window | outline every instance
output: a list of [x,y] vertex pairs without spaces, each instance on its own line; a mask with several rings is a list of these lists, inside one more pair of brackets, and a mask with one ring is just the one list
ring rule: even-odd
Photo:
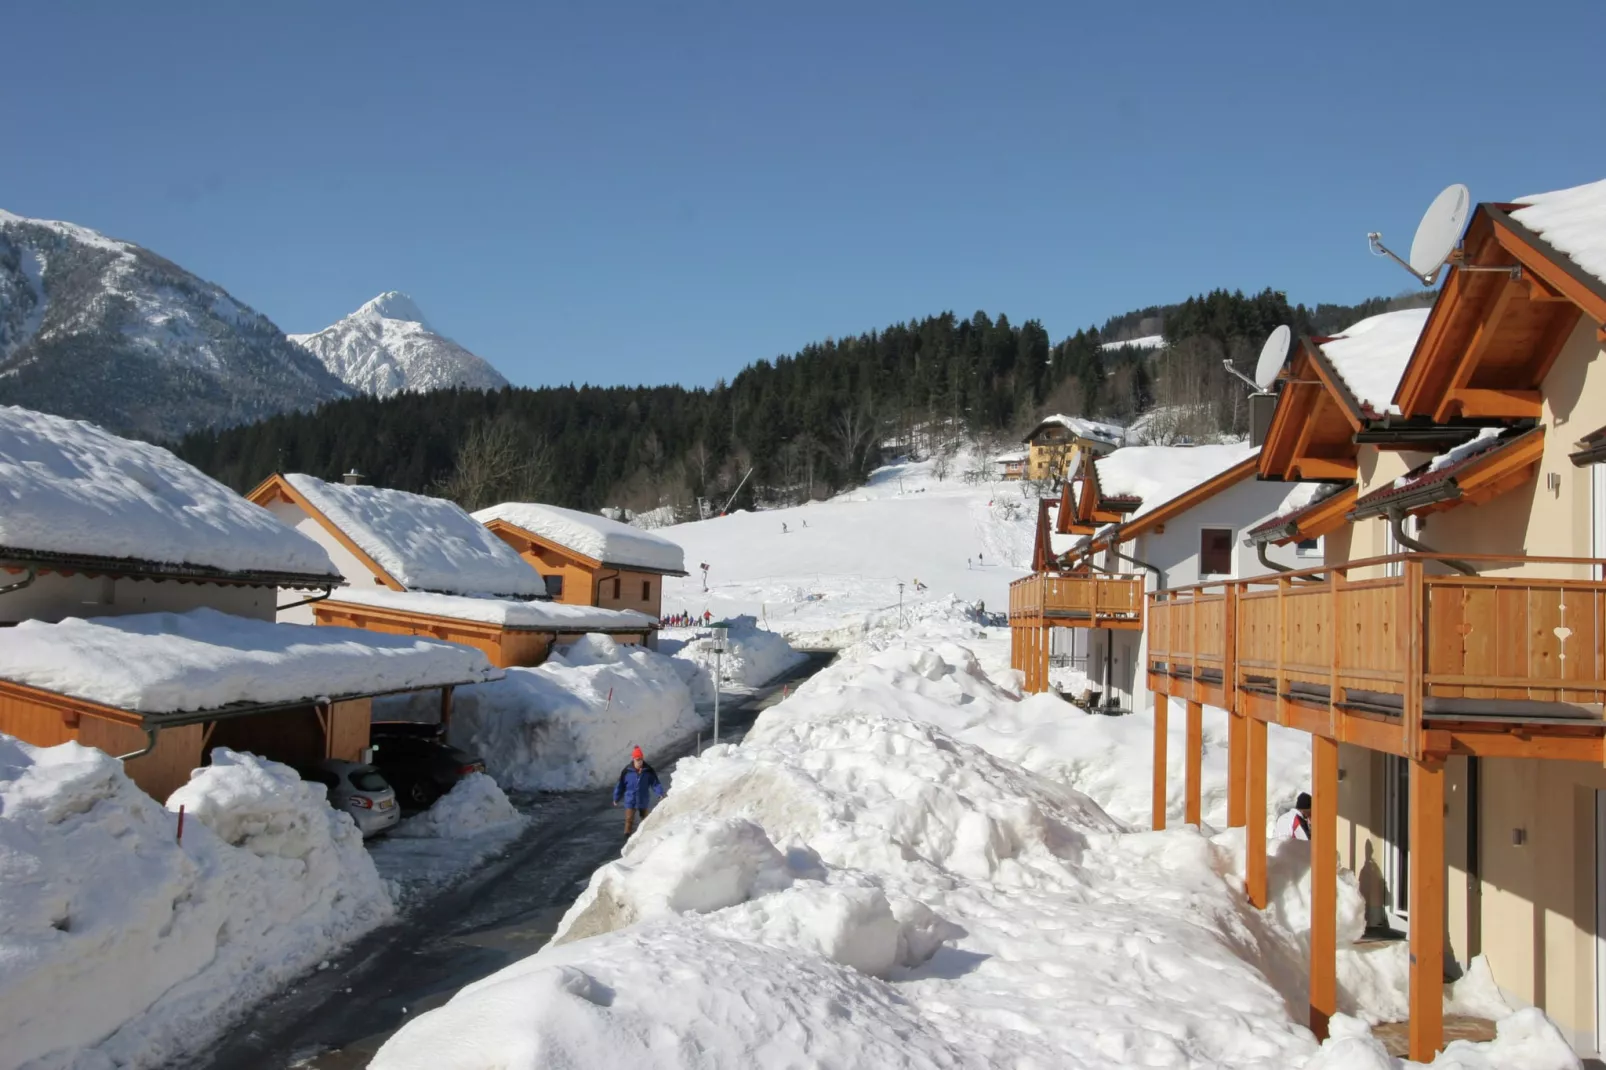
[[1322,546],[1320,538],[1300,539],[1296,544],[1296,556],[1304,558],[1318,558],[1322,556]]
[[547,594],[552,598],[561,598],[564,586],[564,577],[561,575],[547,575],[543,577]]
[[1200,576],[1216,576],[1231,575],[1233,566],[1233,529],[1217,528],[1202,528],[1201,532],[1200,553]]
[[651,581],[644,580],[642,583],[642,591],[641,598],[643,602],[648,602],[651,598]]
[[617,601],[621,595],[621,579],[616,575],[612,581],[612,598]]

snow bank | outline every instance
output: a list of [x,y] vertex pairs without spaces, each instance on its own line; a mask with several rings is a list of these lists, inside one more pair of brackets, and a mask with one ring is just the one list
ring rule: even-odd
[[[760,628],[752,616],[731,618],[725,652],[718,658],[724,688],[750,689],[763,686],[806,660],[806,655],[796,651],[783,635]],[[688,678],[696,703],[711,703],[713,698],[715,659],[712,640],[704,630],[695,630],[685,641],[665,640],[660,642],[660,650],[697,668]]]
[[5,1037],[2,1064],[134,1068],[172,1065],[226,1029],[234,1015],[392,915],[392,906],[351,820],[328,807],[323,786],[306,783],[286,767],[221,748],[168,805],[187,809],[183,842],[175,842],[176,816],[135,787],[114,758],[74,743],[40,749],[0,735],[0,1036]]
[[232,571],[263,571],[324,576],[339,575],[323,548],[159,446],[120,438],[90,423],[51,416],[16,407],[0,405],[0,547],[203,566]]
[[239,702],[273,703],[496,679],[500,674],[478,650],[451,643],[337,627],[319,627],[258,621],[203,608],[183,613],[153,613],[55,622],[25,621],[8,630],[0,650],[0,678],[123,709],[145,712],[208,710]]
[[1606,179],[1567,189],[1522,197],[1517,202],[1525,206],[1511,211],[1511,217],[1526,226],[1597,279],[1606,281]]
[[[1496,1023],[1497,1039],[1482,1044],[1462,1040],[1452,1041],[1430,1065],[1441,1070],[1583,1070],[1583,1065],[1554,1025],[1539,1010],[1530,1008],[1513,1014]],[[1372,1037],[1366,1023],[1340,1014],[1330,1021],[1330,1036],[1317,1055],[1304,1064],[1303,1070],[1395,1070],[1422,1065],[1393,1058],[1379,1041]]]
[[[456,689],[448,741],[484,760],[489,774],[503,787],[526,791],[583,789],[612,784],[634,745],[643,746],[652,762],[655,749],[695,733],[702,725],[686,681],[689,665],[643,647],[619,644],[604,635],[588,635],[572,644],[557,646],[548,660],[539,667],[507,669],[504,680]],[[437,708],[426,699],[401,697],[378,700],[375,717],[434,720]]]
[[472,773],[463,778],[427,811],[404,820],[391,831],[391,837],[414,838],[437,837],[466,838],[492,833],[504,833],[522,828],[528,821],[528,817],[519,813],[491,777],[483,773]]
[[476,512],[473,518],[482,523],[499,520],[611,567],[635,568],[658,572],[681,573],[685,571],[683,550],[678,544],[647,531],[594,514],[538,503],[505,502]]
[[1341,335],[1321,344],[1321,350],[1358,401],[1379,415],[1399,412],[1392,399],[1431,309],[1422,308],[1391,312],[1364,319],[1346,329]]
[[452,594],[544,595],[544,580],[515,551],[453,502],[397,490],[361,485],[332,484],[303,473],[285,476],[291,486],[397,581],[408,588]]
[[932,652],[886,651],[906,663],[836,665],[763,714],[741,747],[718,746],[677,765],[675,790],[648,819],[619,862],[603,868],[561,928],[571,938],[462,991],[449,1004],[409,1022],[375,1057],[374,1069],[556,1065],[606,1046],[615,1061],[709,1065],[967,1066],[1297,1066],[1317,1045],[1287,1014],[1285,1000],[1243,956],[1257,941],[1222,850],[1188,829],[1128,836],[1088,798],[954,737],[929,719],[939,711],[975,705],[981,718],[1016,700],[982,675]]
[[656,621],[645,614],[632,610],[619,610],[546,601],[526,601],[371,588],[341,588],[326,604],[353,604],[499,625],[508,628],[570,632],[593,631],[640,632],[656,626]]

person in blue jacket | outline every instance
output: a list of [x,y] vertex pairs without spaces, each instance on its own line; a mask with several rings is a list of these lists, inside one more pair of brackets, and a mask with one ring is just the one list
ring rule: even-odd
[[617,782],[613,796],[613,805],[617,807],[622,801],[625,806],[625,836],[630,837],[640,820],[644,820],[649,811],[651,792],[663,797],[666,793],[652,767],[646,763],[642,749],[638,746],[632,750],[631,761],[622,771]]

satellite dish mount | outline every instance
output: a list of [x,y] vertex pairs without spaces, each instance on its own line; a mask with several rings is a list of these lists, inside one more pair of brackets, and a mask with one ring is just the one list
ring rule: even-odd
[[1374,255],[1386,256],[1401,266],[1424,286],[1431,287],[1438,281],[1442,269],[1448,265],[1470,272],[1495,272],[1508,274],[1513,278],[1521,278],[1521,265],[1501,266],[1467,265],[1460,243],[1472,206],[1470,191],[1464,184],[1457,183],[1445,188],[1435,198],[1421,219],[1413,240],[1408,258],[1403,258],[1383,244],[1381,233],[1368,233],[1369,246]]
[[1257,394],[1268,393],[1280,373],[1287,358],[1292,342],[1291,327],[1281,324],[1271,332],[1264,345],[1257,363],[1255,377],[1252,379],[1236,369],[1228,359],[1223,361],[1224,368],[1231,374],[1252,387]]

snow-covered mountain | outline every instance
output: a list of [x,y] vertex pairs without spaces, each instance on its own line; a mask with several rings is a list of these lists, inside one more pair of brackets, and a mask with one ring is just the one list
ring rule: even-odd
[[317,333],[289,335],[290,339],[317,357],[331,373],[353,388],[384,397],[402,391],[426,391],[456,386],[489,391],[507,386],[507,380],[486,361],[431,329],[421,310],[407,294],[391,291],[376,297],[345,318]]
[[31,219],[0,211],[0,402],[93,421],[120,433],[170,438],[195,429],[243,423],[350,394],[350,390],[267,319],[216,287],[142,247],[70,223]]

